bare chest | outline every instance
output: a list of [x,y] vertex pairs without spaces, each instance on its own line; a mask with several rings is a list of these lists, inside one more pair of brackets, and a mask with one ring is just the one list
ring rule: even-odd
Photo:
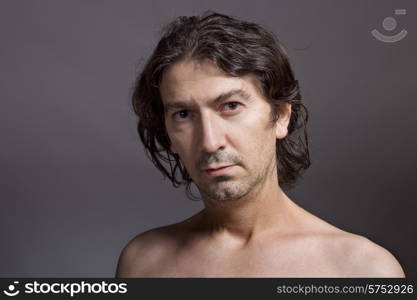
[[214,247],[182,249],[174,253],[167,254],[161,261],[159,265],[154,267],[149,275],[153,277],[333,277],[342,276],[341,269],[337,262],[329,255],[317,248],[298,245],[286,245],[278,247],[256,247],[252,249],[243,251],[233,251],[222,249],[217,249]]

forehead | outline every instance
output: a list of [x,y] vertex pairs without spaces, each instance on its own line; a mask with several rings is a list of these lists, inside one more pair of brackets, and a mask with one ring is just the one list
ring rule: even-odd
[[250,76],[234,77],[226,74],[212,62],[208,60],[201,61],[193,60],[184,60],[176,63],[169,67],[163,74],[160,91],[164,104],[170,100],[181,100],[186,101],[190,100],[197,101],[207,101],[215,98],[219,95],[231,90],[240,89],[251,95],[256,95],[262,97],[260,92],[256,85],[255,79]]

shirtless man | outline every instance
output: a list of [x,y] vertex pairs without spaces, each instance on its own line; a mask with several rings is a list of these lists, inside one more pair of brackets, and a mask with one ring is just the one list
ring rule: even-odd
[[[336,228],[301,208],[288,198],[283,189],[292,185],[303,170],[310,165],[306,136],[295,135],[305,128],[306,117],[303,112],[299,91],[284,50],[277,40],[259,25],[234,19],[223,15],[213,14],[201,17],[180,18],[170,25],[138,79],[133,96],[133,103],[140,120],[138,128],[142,140],[155,165],[176,185],[195,183],[206,208],[183,222],[150,230],[140,234],[129,242],[120,255],[116,276],[121,277],[405,277],[399,262],[388,251],[365,238]],[[170,162],[171,168],[164,167],[162,152]],[[182,179],[175,177],[179,172]]]

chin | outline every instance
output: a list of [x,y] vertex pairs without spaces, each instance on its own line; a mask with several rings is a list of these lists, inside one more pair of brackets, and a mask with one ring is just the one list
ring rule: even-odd
[[210,187],[209,189],[204,189],[201,191],[205,198],[212,201],[217,202],[235,201],[238,200],[247,194],[249,191],[248,187],[238,183],[226,182],[222,182]]

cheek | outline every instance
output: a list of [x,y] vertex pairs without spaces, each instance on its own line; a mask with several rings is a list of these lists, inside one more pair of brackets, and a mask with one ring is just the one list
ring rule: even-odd
[[247,116],[238,126],[233,126],[232,130],[234,131],[241,149],[245,149],[251,154],[255,155],[259,155],[262,153],[267,153],[271,148],[275,148],[276,137],[275,133],[275,129],[268,119],[263,117],[267,113],[263,112],[257,112]]
[[264,126],[260,126],[258,121],[256,124],[247,124],[252,126],[249,126],[242,128],[236,136],[237,137],[235,146],[234,146],[243,160],[247,165],[249,169],[255,169],[261,164],[268,164],[272,162],[276,155],[276,141],[275,130],[271,126],[268,128]]
[[172,151],[179,155],[184,164],[187,165],[189,161],[191,161],[196,158],[194,156],[194,152],[190,149],[191,147],[191,139],[184,135],[172,135],[171,133],[170,137],[171,145],[171,151]]
[[245,147],[245,152],[256,160],[263,160],[270,157],[271,153],[275,153],[276,138],[274,132],[270,131],[264,131],[262,132],[258,131],[252,133],[246,134],[246,138],[243,141],[243,147]]

